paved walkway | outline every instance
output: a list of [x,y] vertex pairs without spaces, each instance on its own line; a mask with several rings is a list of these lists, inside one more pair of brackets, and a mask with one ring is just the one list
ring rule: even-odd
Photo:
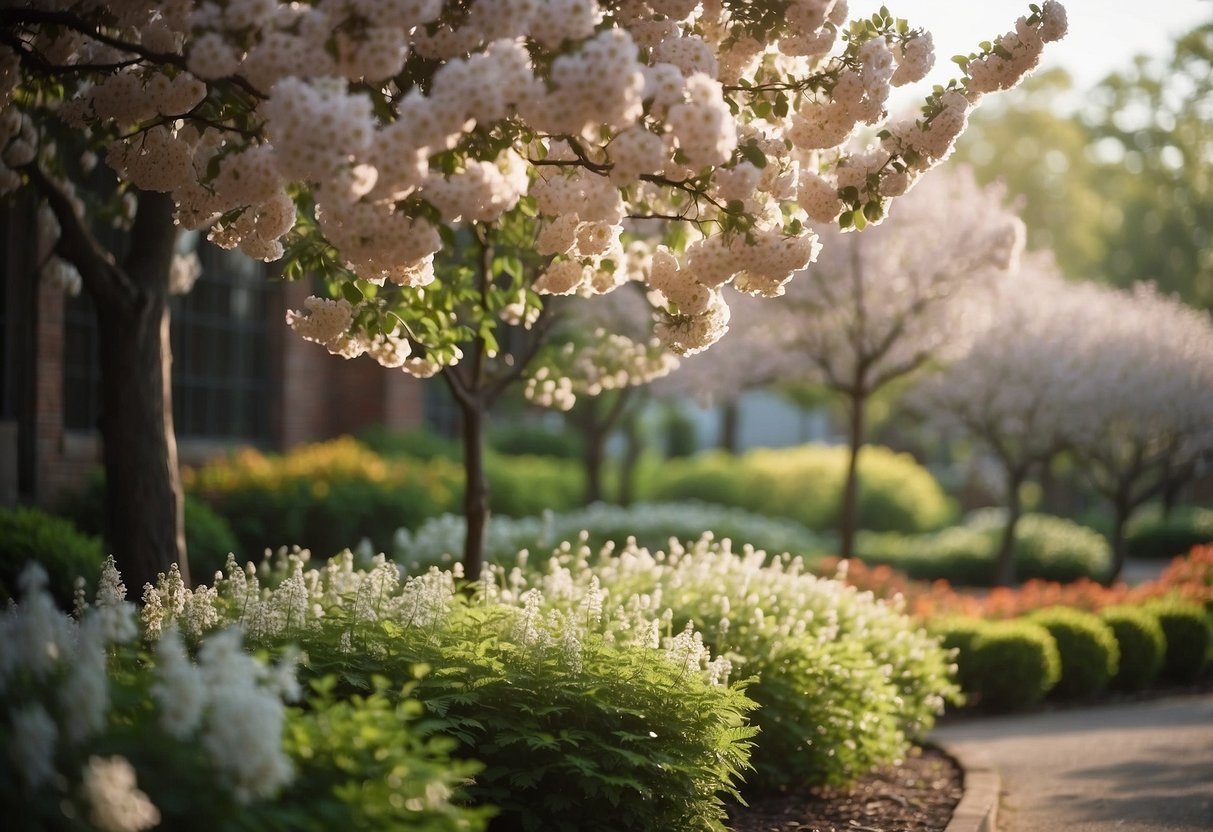
[[958,722],[938,729],[931,738],[971,756],[985,757],[1002,776],[1003,802],[998,816],[1000,832],[1209,832],[1213,829],[1213,693],[1152,701]]

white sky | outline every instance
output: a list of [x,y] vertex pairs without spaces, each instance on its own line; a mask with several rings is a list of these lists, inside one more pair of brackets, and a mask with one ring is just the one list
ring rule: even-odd
[[[1128,66],[1134,56],[1142,53],[1165,59],[1176,36],[1213,19],[1213,0],[1061,0],[1067,11],[1069,34],[1061,41],[1047,45],[1039,69],[1062,67],[1074,77],[1077,89],[1091,88],[1109,73]],[[977,44],[1010,30],[1019,16],[1028,13],[1028,4],[1043,0],[849,0],[851,17],[868,16],[886,4],[892,14],[933,33],[937,62],[930,76],[915,87],[921,92],[901,100],[914,102],[935,83],[944,83],[959,70],[949,59],[954,55],[976,51]]]

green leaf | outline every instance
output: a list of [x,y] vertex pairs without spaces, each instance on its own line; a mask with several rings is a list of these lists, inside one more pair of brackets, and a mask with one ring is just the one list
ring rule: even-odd
[[342,295],[346,300],[352,304],[358,304],[364,300],[363,294],[354,282],[346,281],[342,281],[340,289]]
[[738,147],[738,150],[744,159],[760,169],[765,168],[767,164],[767,158],[755,142],[749,142]]

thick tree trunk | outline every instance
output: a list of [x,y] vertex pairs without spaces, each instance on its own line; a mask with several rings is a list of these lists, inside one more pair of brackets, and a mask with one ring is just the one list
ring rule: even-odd
[[131,595],[138,596],[145,583],[155,583],[158,573],[165,572],[176,561],[188,586],[190,580],[183,528],[183,498],[171,407],[171,354],[167,297],[149,294],[136,306],[97,305],[100,340],[103,456],[106,475],[106,507],[108,539]]
[[484,542],[490,511],[489,505],[490,489],[484,462],[484,437],[487,419],[486,409],[475,402],[455,398],[460,407],[465,477],[464,511],[466,523],[466,532],[463,556],[463,568],[465,577],[470,581],[478,581],[482,573],[484,558]]
[[1017,471],[1010,471],[1007,478],[1007,518],[1001,537],[999,549],[996,556],[993,579],[995,586],[1009,586],[1014,582],[1016,575],[1015,552],[1016,530],[1022,511],[1020,496],[1020,488],[1025,477],[1024,473]]
[[112,552],[132,596],[139,597],[143,586],[177,562],[188,585],[190,579],[183,531],[183,501],[172,416],[168,296],[173,252],[177,237],[172,200],[167,194],[139,192],[137,210],[129,235],[129,252],[121,263],[100,244],[62,187],[33,164],[25,170],[56,216],[61,229],[55,253],[76,266],[97,310],[100,340],[103,457],[106,471],[106,528]]
[[858,467],[859,455],[862,448],[866,395],[852,395],[850,399],[850,416],[848,430],[848,457],[839,522],[839,556],[844,559],[852,557],[858,522]]

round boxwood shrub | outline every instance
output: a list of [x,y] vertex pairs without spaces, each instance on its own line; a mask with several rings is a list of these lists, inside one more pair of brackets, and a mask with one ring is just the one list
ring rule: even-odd
[[1061,675],[1051,694],[1061,698],[1080,699],[1092,696],[1106,687],[1118,670],[1119,652],[1114,632],[1094,614],[1068,607],[1052,607],[1032,613],[1029,620],[1046,628],[1056,641],[1061,662]]
[[75,579],[82,576],[86,582],[86,591],[90,598],[96,585],[104,555],[101,543],[97,538],[81,533],[70,521],[31,507],[0,508],[0,605],[19,596],[18,578],[30,562],[39,562],[48,574],[48,589],[61,609],[70,610],[73,604]]
[[967,663],[973,691],[982,706],[999,710],[1026,707],[1038,704],[1057,683],[1061,675],[1061,662],[1056,642],[1047,629],[1026,619],[992,623],[973,640],[971,657]]
[[1198,678],[1203,672],[1207,663],[1210,643],[1209,623],[1202,605],[1176,598],[1154,600],[1145,608],[1157,617],[1166,641],[1166,650],[1161,676],[1177,682],[1187,682]]
[[930,620],[927,626],[928,632],[939,638],[942,646],[946,649],[955,651],[953,660],[957,666],[956,680],[966,694],[975,693],[976,685],[972,661],[975,641],[993,625],[982,619],[963,616],[946,616]]
[[1117,672],[1110,681],[1110,687],[1117,690],[1134,691],[1148,688],[1159,675],[1166,652],[1166,639],[1157,617],[1145,609],[1126,605],[1103,608],[1099,614],[1104,623],[1111,628],[1116,638],[1120,654],[1120,660]]

